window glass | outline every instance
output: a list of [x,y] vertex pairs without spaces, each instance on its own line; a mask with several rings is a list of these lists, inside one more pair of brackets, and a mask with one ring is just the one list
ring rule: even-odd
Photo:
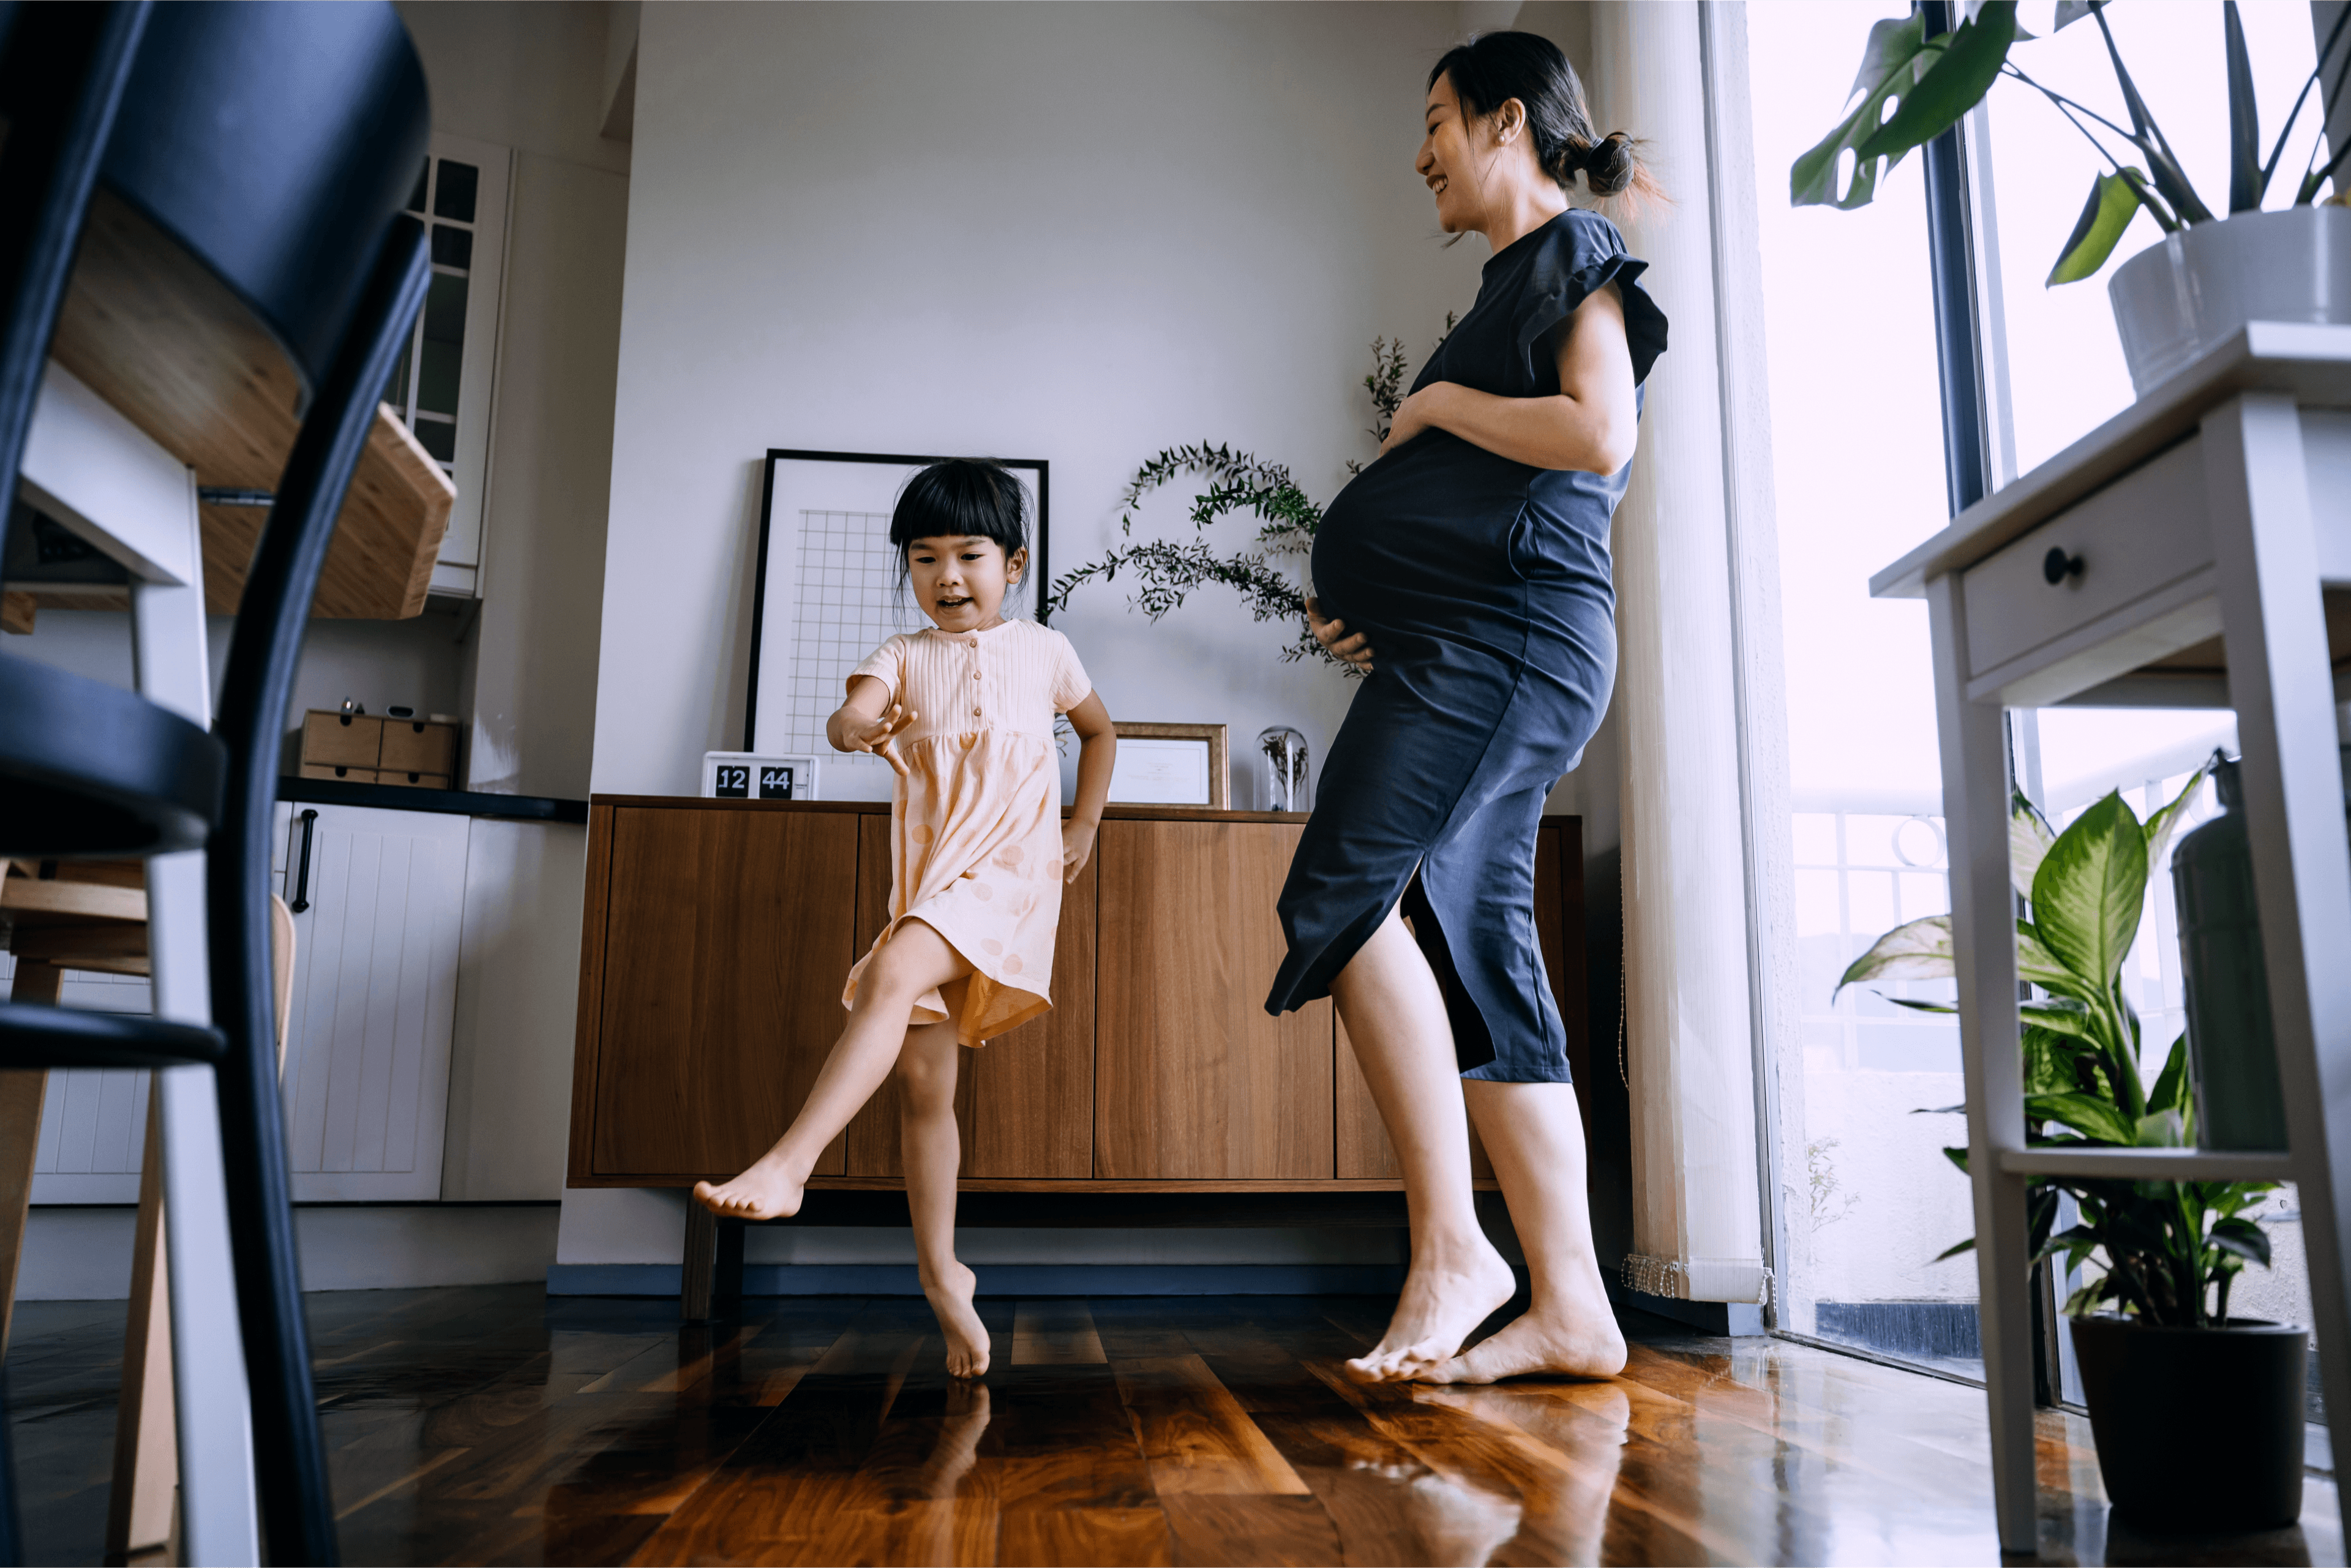
[[434,157],[428,159],[409,206],[422,213],[430,189],[433,216],[430,239],[432,274],[426,302],[382,394],[382,402],[415,433],[421,444],[453,475],[456,461],[457,426],[479,184],[479,168],[463,162]]
[[1949,1016],[1903,1009],[1890,998],[1949,998],[1949,981],[1835,990],[1840,974],[1886,928],[1949,908],[1930,655],[1924,602],[1871,599],[1868,576],[1949,522],[1920,159],[1910,157],[1881,183],[1874,204],[1851,212],[1788,205],[1789,165],[1839,120],[1871,25],[1908,6],[1843,0],[1804,6],[1800,26],[1786,9],[1750,8],[1750,63],[1769,374],[1792,810],[1754,831],[1784,835],[1793,855],[1799,1030],[1779,1061],[1782,1218],[1777,1311],[1782,1328],[1932,1364],[1970,1368],[1977,1350],[1972,1261],[1934,1260],[1972,1230],[1968,1185],[1939,1150],[1964,1138],[1958,1118],[1911,1114],[1960,1100],[1957,1030]]
[[[2039,93],[2017,80],[2003,80],[1987,98],[1997,281],[1996,319],[1986,323],[2005,358],[2017,472],[2027,472],[2131,403],[2133,395],[2106,293],[2116,268],[2163,236],[2149,213],[2136,214],[2106,267],[2090,279],[2053,287],[2044,284],[2083,209],[2095,174],[2108,171],[2083,134]],[[2228,106],[2223,77],[2222,6],[2200,0],[2192,4],[2106,6],[2105,15],[2124,63],[2202,202],[2215,213],[2226,213],[2230,194]],[[2039,37],[2012,47],[2010,59],[2035,79],[2124,127],[2130,120],[2096,24],[2086,20],[2053,33],[2053,3],[2023,5],[2020,20]],[[2256,89],[2263,158],[2267,158],[2315,57],[2311,7],[2273,3],[2240,5]],[[2320,128],[2315,92],[2291,132],[2263,206],[2290,206]],[[2108,133],[2108,147],[2142,170],[2147,162]]]

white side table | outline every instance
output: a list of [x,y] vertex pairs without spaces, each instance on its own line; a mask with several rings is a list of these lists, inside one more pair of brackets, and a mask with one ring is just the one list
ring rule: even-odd
[[[2298,1183],[2326,1407],[2336,1420],[2351,1419],[2351,873],[2334,711],[2351,645],[2351,328],[2255,323],[2150,395],[1994,496],[1871,580],[1875,597],[1926,597],[1930,612],[1951,884],[1985,1364],[2000,1537],[2006,1552],[2037,1551],[2030,1272],[2026,1261],[2026,1177],[2036,1174]],[[2234,706],[2290,1147],[2283,1153],[2028,1148],[2022,1105],[2008,833],[2004,708],[2067,703]],[[2053,550],[2079,570],[2046,571]]]

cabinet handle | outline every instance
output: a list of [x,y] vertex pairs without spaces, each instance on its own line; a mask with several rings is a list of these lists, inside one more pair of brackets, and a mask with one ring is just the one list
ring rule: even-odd
[[314,826],[319,813],[314,810],[304,810],[299,818],[302,832],[295,894],[287,906],[291,913],[299,914],[312,906],[307,897]]
[[2085,564],[2080,556],[2069,554],[2063,547],[2053,547],[2047,552],[2043,561],[2043,575],[2047,583],[2053,586],[2061,584],[2068,578],[2081,576]]

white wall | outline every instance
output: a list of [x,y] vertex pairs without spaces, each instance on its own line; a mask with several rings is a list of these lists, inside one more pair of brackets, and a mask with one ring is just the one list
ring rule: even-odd
[[[426,1286],[523,1282],[545,1278],[553,1253],[558,1211],[543,1205],[512,1207],[413,1205],[297,1207],[295,1219],[304,1288],[311,1291],[417,1288]],[[16,1291],[17,1300],[122,1300],[129,1296],[137,1209],[129,1206],[36,1207],[28,1216]]]
[[601,136],[608,6],[583,3],[523,4],[511,0],[403,0],[398,7],[425,64],[436,130],[514,150],[486,504],[482,603],[460,678],[472,728],[464,752],[465,788],[491,792],[580,797],[587,793],[595,688],[630,156],[628,145]]
[[[1114,535],[1118,491],[1144,455],[1183,441],[1229,441],[1290,465],[1310,494],[1326,501],[1371,447],[1362,378],[1374,336],[1404,334],[1416,360],[1474,295],[1483,246],[1441,249],[1414,160],[1424,74],[1455,33],[1456,7],[1441,5],[735,6],[671,3],[642,12],[594,789],[690,793],[703,750],[738,743],[760,454],[768,447],[1039,455],[1053,464],[1053,560],[1064,570],[1095,555]],[[1088,590],[1063,620],[1115,717],[1228,723],[1238,759],[1266,724],[1296,724],[1321,759],[1350,694],[1332,671],[1277,662],[1280,629],[1256,624],[1215,590],[1154,628],[1126,611],[1119,586]],[[1144,516],[1172,534],[1185,526],[1177,497]]]

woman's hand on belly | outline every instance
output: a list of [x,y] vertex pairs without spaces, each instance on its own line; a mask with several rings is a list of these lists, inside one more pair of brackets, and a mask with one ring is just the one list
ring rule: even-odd
[[1319,600],[1310,597],[1304,602],[1312,635],[1325,651],[1368,674],[1373,670],[1373,653],[1364,633],[1346,634],[1344,621],[1326,618],[1322,613]]

